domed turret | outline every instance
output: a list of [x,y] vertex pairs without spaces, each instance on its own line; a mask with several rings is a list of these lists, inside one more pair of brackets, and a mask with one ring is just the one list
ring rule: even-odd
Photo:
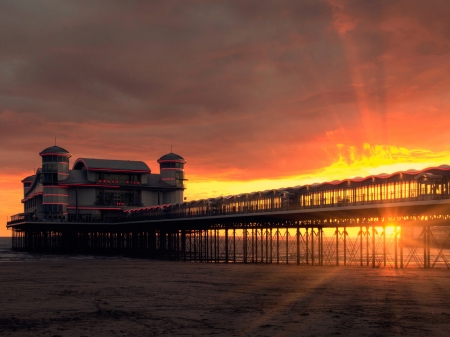
[[47,218],[55,218],[60,219],[65,218],[67,213],[68,197],[67,187],[58,186],[59,182],[68,178],[69,176],[69,159],[71,156],[68,151],[58,146],[52,146],[45,149],[39,153],[42,158],[42,171],[43,197],[43,212]]
[[167,199],[167,203],[179,203],[183,202],[183,191],[185,188],[184,181],[186,180],[184,174],[184,165],[186,162],[183,157],[182,157],[172,152],[161,157],[158,161],[160,165],[160,170],[161,178],[164,182],[179,189],[171,193],[171,197]]
[[42,171],[43,179],[42,181],[44,185],[50,185],[57,184],[59,181],[67,179],[69,175],[69,159],[71,156],[69,152],[63,148],[56,146],[52,146],[45,149],[39,153],[42,158]]
[[39,153],[41,156],[54,155],[64,155],[69,157],[71,156],[69,152],[63,148],[60,147],[55,145],[56,146],[52,146],[45,149]]
[[186,163],[186,162],[183,157],[182,157],[177,154],[173,153],[169,153],[161,157],[158,161],[158,163],[165,162],[179,162]]

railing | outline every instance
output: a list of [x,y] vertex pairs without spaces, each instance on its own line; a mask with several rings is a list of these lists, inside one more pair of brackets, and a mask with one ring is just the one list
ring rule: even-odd
[[187,208],[182,209],[172,208],[143,211],[137,211],[129,215],[125,221],[153,220],[174,219],[181,219],[203,217],[220,216],[244,214],[254,214],[270,212],[290,211],[326,208],[333,208],[348,207],[368,205],[387,204],[391,203],[408,202],[434,200],[449,199],[450,195],[431,195],[421,195],[417,197],[413,197],[398,199],[363,201],[356,201],[352,202],[348,200],[344,200],[338,201],[332,204],[313,204],[304,206],[288,204],[277,204],[273,207],[254,209],[247,208],[241,210],[232,208],[232,210],[208,209],[192,211]]
[[83,217],[81,214],[78,219],[73,219],[75,218],[70,219],[62,218],[59,219],[55,218],[38,218],[33,214],[19,214],[11,216],[11,220],[6,225],[11,225],[19,223],[28,222],[33,222],[37,223],[42,222],[48,223],[49,222],[58,222],[81,223],[120,223],[129,221],[124,214],[124,217],[111,217],[102,219],[94,217]]
[[361,201],[339,200],[331,204],[312,204],[303,206],[290,203],[280,203],[274,204],[272,208],[265,204],[260,208],[253,208],[245,206],[241,208],[235,207],[229,207],[229,210],[220,206],[216,208],[209,208],[194,210],[184,206],[177,208],[177,206],[171,206],[166,208],[137,211],[129,213],[124,213],[119,217],[113,217],[101,219],[89,218],[85,219],[79,218],[78,220],[54,219],[37,219],[34,214],[26,214],[22,213],[11,216],[11,220],[8,224],[20,223],[25,221],[48,222],[77,222],[100,223],[120,223],[132,221],[151,220],[178,219],[183,219],[203,217],[220,216],[246,214],[258,214],[270,212],[274,212],[329,208],[351,207],[356,206],[384,204],[404,202],[449,199],[450,195],[438,194],[428,194],[405,198],[382,200]]
[[25,214],[23,213],[18,213],[20,214],[12,215],[11,218],[10,222],[20,222],[24,220],[25,220]]

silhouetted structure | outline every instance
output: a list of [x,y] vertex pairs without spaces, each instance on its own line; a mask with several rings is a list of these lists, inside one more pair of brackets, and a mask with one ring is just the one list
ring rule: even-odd
[[79,158],[75,162],[71,171],[69,165],[70,152],[58,146],[52,146],[39,153],[42,158],[42,168],[38,169],[35,175],[27,177],[22,181],[24,185],[24,212],[22,216],[26,219],[44,221],[56,220],[63,221],[77,221],[98,222],[125,216],[125,210],[151,206],[178,203],[183,202],[184,182],[184,167],[185,161],[181,156],[171,153],[165,155],[158,160],[160,167],[161,174],[152,174],[149,167],[143,161]]
[[[425,268],[450,265],[445,255],[446,248],[450,243],[450,232],[447,228],[450,217],[450,166],[440,166],[419,171],[415,170],[351,179],[194,201],[144,207],[130,207],[124,210],[124,216],[99,223],[85,222],[61,222],[55,221],[35,222],[23,215],[14,216],[7,226],[13,230],[13,248],[34,251],[55,251],[60,252],[126,254],[138,256],[200,261],[229,262],[291,263],[319,265],[359,265],[403,267],[414,265]],[[349,234],[351,228],[357,228],[353,236]],[[391,232],[386,229],[395,226]]]

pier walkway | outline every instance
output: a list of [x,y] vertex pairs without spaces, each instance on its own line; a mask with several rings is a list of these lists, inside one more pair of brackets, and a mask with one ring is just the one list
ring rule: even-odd
[[420,171],[409,171],[392,174],[287,188],[195,201],[174,205],[127,208],[120,217],[97,219],[80,219],[72,222],[29,218],[25,213],[13,216],[6,226],[12,230],[12,248],[30,251],[94,254],[120,254],[154,258],[209,262],[278,263],[291,263],[299,265],[351,265],[400,268],[413,267],[427,268],[440,267],[450,268],[447,248],[450,248],[450,167],[444,166]]

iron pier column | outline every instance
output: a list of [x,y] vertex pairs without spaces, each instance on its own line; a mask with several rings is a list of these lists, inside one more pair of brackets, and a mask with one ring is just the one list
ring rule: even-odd
[[286,264],[290,263],[289,262],[289,232],[287,227],[286,229]]
[[375,228],[376,227],[372,226],[372,268],[375,268],[375,253],[376,255],[375,246]]
[[228,261],[229,257],[229,252],[228,235],[228,228],[225,228],[225,261],[226,263],[230,262]]
[[335,246],[336,252],[336,266],[339,266],[339,242],[338,244],[339,240],[339,231],[338,227],[336,227],[335,232],[335,237],[336,243],[335,241],[336,248]]
[[300,230],[297,224],[296,235],[296,241],[297,257],[297,265],[300,265]]
[[346,227],[344,227],[344,234],[343,232],[344,236],[344,266],[348,265],[347,264],[347,234]]

